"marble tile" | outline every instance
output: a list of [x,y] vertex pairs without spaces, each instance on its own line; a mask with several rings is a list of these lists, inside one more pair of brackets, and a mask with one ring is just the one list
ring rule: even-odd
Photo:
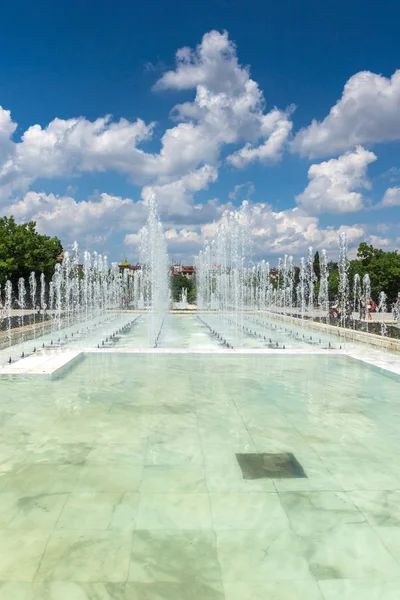
[[[225,600],[324,600],[324,599],[316,581],[310,580],[273,581],[252,583],[253,582],[237,582],[224,584],[225,596]],[[340,598],[342,600],[342,596],[338,596],[336,600]]]
[[30,592],[25,600],[125,600],[125,583],[81,583],[69,581],[51,581],[43,582],[33,583]]
[[210,494],[210,498],[213,521],[213,528],[216,530],[227,530],[238,529],[242,530],[251,529],[263,530],[268,531],[272,528],[288,527],[289,521],[281,505],[278,495],[273,493],[250,493],[244,494],[222,493],[220,494]]
[[46,546],[49,536],[49,531],[43,530],[3,530],[0,531],[0,581],[22,581],[29,582],[33,580]]
[[199,441],[195,441],[183,444],[172,441],[168,442],[160,443],[149,443],[147,448],[145,464],[149,466],[152,465],[202,465],[204,461],[203,456],[202,448]]
[[280,500],[290,520],[293,530],[299,535],[309,535],[313,532],[323,531],[331,529],[340,525],[353,524],[357,523],[361,525],[366,524],[366,520],[363,514],[357,509],[349,495],[344,492],[331,492],[280,492]]
[[366,453],[365,455],[342,456],[324,455],[320,457],[326,467],[335,477],[345,491],[364,490],[394,490],[400,488],[400,477],[397,477],[384,463],[374,459],[372,455]]
[[274,479],[274,483],[278,491],[341,491],[342,487],[333,474],[329,472],[320,459],[314,452],[308,452],[299,451],[295,456],[302,466],[308,478],[280,479]]
[[126,581],[128,573],[131,544],[131,534],[124,534],[108,531],[82,531],[61,530],[51,533],[44,555],[34,581],[44,581],[109,582],[122,583]]
[[304,439],[294,427],[284,428],[273,428],[263,423],[260,423],[249,427],[249,432],[258,452],[275,453],[280,453],[291,452],[296,455],[301,450],[305,451],[308,447]]
[[207,425],[199,426],[199,434],[203,446],[207,444],[223,444],[231,446],[238,444],[247,444],[251,446],[254,445],[254,441],[242,422],[237,425],[229,425],[229,423],[225,425],[224,422],[218,422],[215,416],[214,417],[215,424],[211,425]]
[[238,465],[236,455],[238,453],[249,453],[256,452],[254,444],[242,444],[238,443],[233,445],[219,444],[203,444],[202,449],[203,447],[204,462],[207,468],[212,469],[216,467],[237,467]]
[[56,525],[56,529],[81,530],[83,524],[85,529],[90,530],[116,529],[121,530],[129,530],[133,529],[137,514],[139,502],[139,493],[132,493],[121,494],[99,493],[74,493],[69,496],[61,515]]
[[208,494],[142,494],[139,505],[139,510],[136,525],[136,529],[212,529],[212,521]]
[[325,600],[398,600],[400,597],[400,581],[385,581],[369,579],[351,580],[330,580],[320,581],[319,585]]
[[87,457],[86,464],[96,466],[94,465],[100,464],[117,466],[142,465],[145,463],[146,447],[146,442],[144,439],[142,442],[129,444],[114,444],[94,445]]
[[224,600],[224,595],[222,585],[216,582],[208,583],[187,582],[180,583],[153,582],[155,583],[128,583],[126,586],[126,593],[125,600]]
[[214,466],[206,467],[206,475],[207,487],[210,493],[218,493],[222,492],[239,493],[274,492],[276,491],[273,481],[269,479],[249,480],[244,479],[240,468],[236,460],[236,464],[226,466],[218,464]]
[[87,465],[82,468],[79,479],[76,482],[74,492],[104,492],[115,493],[134,492],[139,490],[141,482],[143,467],[138,465],[126,466],[114,466],[108,464],[104,465]]
[[[25,444],[18,444],[12,443],[6,444],[2,443],[0,446],[0,490],[1,488],[1,478],[3,473],[14,470],[26,462],[26,449]],[[1,436],[3,439],[2,432],[1,432]]]
[[1,526],[10,529],[48,529],[52,530],[59,516],[68,497],[68,494],[56,494],[22,495],[15,493],[0,493],[0,520]]
[[400,527],[390,526],[380,526],[374,528],[377,533],[385,546],[396,559],[400,562]]
[[154,403],[153,410],[154,414],[181,414],[196,413],[196,407],[194,403],[182,402],[178,402],[172,403]]
[[53,441],[49,441],[45,444],[31,445],[26,448],[26,462],[30,464],[49,464],[56,465],[60,464],[69,465],[80,465],[84,463],[92,446],[84,443],[66,443],[64,444]]
[[161,530],[161,531],[138,530],[134,532],[129,575],[128,580],[145,583],[160,582],[192,582],[201,583],[213,581],[220,581],[221,575],[216,549],[215,534],[212,530],[198,531]]
[[329,530],[312,533],[307,537],[303,536],[306,546],[305,553],[309,562],[311,572],[317,580],[334,579],[376,578],[385,579],[400,579],[400,566],[387,549],[376,532],[368,525],[362,524],[360,525],[339,525]]
[[[60,419],[56,425],[49,430],[49,440],[62,444],[67,442],[72,443],[87,444],[92,445],[96,438],[97,432],[97,428],[94,423],[94,421],[88,418],[79,418],[78,414],[72,423],[66,423],[64,419]],[[36,440],[40,444],[40,438]]]
[[143,470],[143,477],[141,485],[141,492],[146,493],[203,493],[207,492],[204,469],[202,466],[190,465],[175,466],[161,465],[162,466],[154,465],[150,466],[145,466]]
[[0,600],[31,600],[29,596],[30,584],[26,582],[12,582],[0,581]]
[[187,439],[188,441],[197,435],[197,419],[195,414],[184,414],[182,415],[153,415],[150,421],[148,435],[150,443],[157,443],[168,442],[177,439]]
[[26,465],[10,473],[4,474],[4,491],[11,492],[15,492],[26,495],[32,495],[58,493],[68,493],[73,490],[77,480],[81,471],[81,467],[77,465],[38,465]]
[[110,414],[107,419],[105,419],[103,423],[99,424],[95,436],[93,440],[93,444],[99,444],[99,440],[106,445],[109,444],[127,444],[138,443],[140,444],[147,439],[149,432],[149,419],[142,419],[138,416],[132,421],[128,420],[126,413],[118,419],[112,419]]
[[390,490],[388,491],[359,491],[349,492],[349,495],[355,504],[365,516],[370,524],[374,526],[395,526],[400,527],[400,490]]
[[275,580],[278,572],[280,579],[308,579],[313,578],[309,571],[308,564],[303,554],[303,546],[288,526],[270,534],[264,531],[248,530],[217,531],[217,550],[224,583],[237,581],[260,582],[267,580]]

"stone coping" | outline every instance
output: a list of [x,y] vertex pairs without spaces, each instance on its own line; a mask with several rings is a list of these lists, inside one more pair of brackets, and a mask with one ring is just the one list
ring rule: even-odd
[[277,355],[307,355],[346,356],[394,374],[400,376],[400,361],[396,356],[392,356],[382,351],[360,348],[351,347],[342,350],[305,348],[293,349],[229,349],[221,348],[209,350],[199,349],[175,348],[171,349],[163,348],[148,349],[136,348],[125,349],[107,348],[94,349],[90,348],[72,351],[68,350],[63,351],[58,349],[38,353],[10,364],[0,366],[0,376],[40,376],[50,378],[56,378],[63,374],[77,362],[89,354],[143,354],[166,355],[170,354],[201,355],[229,355],[233,356],[266,355],[270,356]]

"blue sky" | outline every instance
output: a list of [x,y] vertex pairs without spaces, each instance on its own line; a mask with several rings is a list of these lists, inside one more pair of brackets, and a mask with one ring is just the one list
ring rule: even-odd
[[399,4],[395,2],[316,1],[267,3],[259,1],[217,0],[198,3],[170,2],[97,2],[80,0],[67,3],[21,2],[3,6],[0,44],[0,201],[2,214],[14,214],[19,220],[35,219],[41,231],[60,236],[66,248],[76,237],[83,247],[109,253],[111,260],[137,256],[137,232],[144,221],[148,194],[157,193],[172,257],[189,261],[224,216],[224,212],[248,198],[252,206],[256,253],[273,261],[286,252],[299,257],[311,245],[335,254],[338,229],[346,228],[353,252],[361,240],[392,249],[400,246],[400,77]]

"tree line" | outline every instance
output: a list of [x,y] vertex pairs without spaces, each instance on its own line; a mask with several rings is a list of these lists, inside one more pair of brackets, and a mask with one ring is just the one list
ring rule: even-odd
[[[389,302],[394,301],[400,292],[400,255],[397,250],[393,251],[385,251],[363,242],[359,245],[357,252],[357,258],[350,261],[349,266],[348,273],[350,285],[350,296],[352,296],[352,288],[355,274],[359,274],[361,281],[366,274],[370,275],[372,299],[377,301],[380,291],[385,292]],[[338,295],[339,287],[339,267],[338,263],[332,261],[328,264],[329,274],[329,298],[333,299]],[[317,279],[317,284],[316,295],[318,294],[318,290],[320,275],[319,252],[316,252],[314,258],[314,269]]]
[[18,224],[12,216],[0,218],[0,284],[4,285],[8,278],[11,282],[15,291],[18,281],[22,277],[27,280],[32,270],[38,277],[43,272],[47,281],[51,279],[58,256],[62,253],[62,243],[57,237],[52,237],[38,233],[34,221]]

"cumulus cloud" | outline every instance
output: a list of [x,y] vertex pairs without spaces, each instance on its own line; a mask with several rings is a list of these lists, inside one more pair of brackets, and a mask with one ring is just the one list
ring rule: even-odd
[[[332,258],[337,258],[339,232],[346,231],[350,251],[354,253],[360,241],[369,241],[378,237],[369,234],[367,226],[360,224],[342,226],[338,228],[330,227],[321,227],[318,217],[310,215],[298,208],[281,211],[274,211],[267,203],[250,204],[249,213],[252,232],[252,247],[255,258],[264,258],[270,256],[281,256],[286,253],[294,255],[297,259],[307,253],[309,245],[319,250],[323,248],[331,252]],[[226,209],[217,220],[211,223],[206,223],[197,228],[175,227],[167,230],[168,246],[170,253],[177,257],[182,257],[190,261],[201,249],[205,240],[213,238],[219,224],[226,223],[229,218],[230,209]],[[137,239],[128,235],[125,243],[137,244]]]
[[37,222],[38,230],[49,235],[56,235],[70,243],[75,239],[84,239],[95,234],[103,237],[107,237],[116,231],[120,231],[131,227],[136,229],[145,221],[147,210],[143,201],[135,202],[131,199],[102,193],[96,198],[77,202],[72,196],[61,196],[30,191],[22,198],[5,207],[4,214],[13,216],[20,221],[33,220]]
[[5,199],[15,190],[24,190],[37,178],[53,178],[63,176],[75,176],[83,172],[99,172],[109,170],[114,170],[134,175],[139,168],[141,153],[135,146],[150,137],[153,129],[153,124],[146,125],[141,119],[131,123],[124,118],[114,123],[109,116],[90,121],[82,117],[65,120],[56,118],[44,129],[39,125],[33,125],[24,132],[20,142],[16,143],[10,139],[17,125],[12,122],[9,111],[0,110],[0,192]]
[[142,198],[147,202],[150,197],[154,194],[156,195],[159,208],[161,215],[166,214],[170,219],[174,216],[185,217],[192,211],[193,199],[193,194],[204,189],[207,189],[209,184],[215,182],[218,176],[218,172],[216,168],[209,165],[206,165],[201,168],[191,172],[172,182],[162,185],[145,186],[142,191]]
[[229,199],[234,200],[240,195],[244,193],[247,198],[249,198],[253,195],[255,191],[255,187],[253,183],[250,181],[247,182],[242,184],[235,185],[234,189],[228,194]]
[[[226,33],[211,31],[203,36],[202,41],[195,50],[184,48],[178,50],[176,57],[176,70],[165,73],[156,84],[155,88],[159,90],[175,89],[179,90],[196,89],[196,100],[175,106],[173,113],[175,118],[182,121],[175,130],[171,130],[165,142],[167,146],[169,136],[182,132],[183,125],[187,126],[195,140],[194,150],[204,159],[210,156],[214,161],[219,155],[222,144],[236,144],[244,141],[247,145],[229,158],[231,164],[241,167],[252,161],[259,160],[265,162],[278,160],[281,156],[292,125],[289,118],[294,109],[293,105],[285,111],[274,109],[267,113],[264,112],[265,102],[262,92],[256,82],[250,78],[248,68],[239,64],[235,46]],[[256,145],[259,139],[264,140],[261,145]]]
[[353,190],[370,187],[367,177],[367,166],[377,159],[376,155],[359,146],[354,152],[349,152],[335,159],[320,163],[311,165],[308,171],[309,184],[303,192],[296,197],[297,205],[310,213],[319,213],[323,212],[344,213],[357,211],[363,208],[364,202],[362,193]]
[[238,168],[242,168],[253,162],[259,161],[262,163],[275,162],[281,159],[288,137],[293,125],[289,118],[291,111],[281,111],[276,109],[266,116],[271,118],[265,119],[271,124],[271,128],[262,127],[263,133],[268,131],[268,136],[265,142],[257,146],[247,143],[244,147],[227,157],[227,161]]
[[352,76],[345,85],[341,99],[331,109],[329,114],[321,122],[313,120],[310,126],[302,129],[298,132],[292,144],[292,150],[310,158],[321,157],[340,153],[360,144],[372,144],[380,142],[400,140],[400,69],[389,78],[367,71],[360,72]]
[[174,106],[171,115],[178,124],[165,130],[160,139],[160,151],[155,153],[147,152],[139,145],[152,137],[155,123],[147,124],[140,119],[132,122],[124,119],[114,122],[110,115],[91,121],[83,117],[68,119],[54,119],[45,128],[34,124],[26,130],[19,141],[11,140],[16,128],[9,111],[0,108],[0,193],[4,201],[13,193],[26,191],[36,178],[74,177],[86,172],[116,171],[125,174],[135,183],[162,186],[178,181],[192,171],[217,166],[223,145],[246,145],[228,159],[232,165],[241,167],[252,161],[273,162],[281,158],[292,124],[290,120],[291,108],[286,111],[275,109],[265,113],[265,99],[257,83],[250,78],[248,68],[239,64],[235,46],[226,33],[211,31],[205,35],[195,50],[185,48],[178,50],[176,57],[176,70],[166,72],[155,85],[156,89],[194,90],[194,100]]
[[395,186],[397,187],[392,187],[387,189],[381,202],[376,207],[395,207],[400,206],[400,186]]

